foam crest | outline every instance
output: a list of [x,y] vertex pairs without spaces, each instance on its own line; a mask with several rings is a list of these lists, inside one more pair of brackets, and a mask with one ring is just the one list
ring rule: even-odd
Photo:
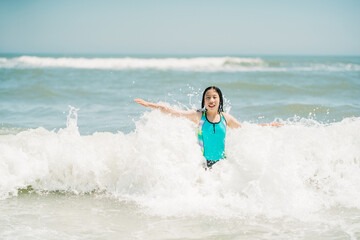
[[297,66],[293,69],[296,71],[303,71],[307,72],[308,71],[319,71],[338,72],[356,72],[360,71],[360,66],[359,64],[349,63],[340,63],[326,64],[322,64],[316,63],[318,64],[310,64],[307,66]]
[[2,198],[17,196],[18,189],[30,187],[38,192],[59,191],[78,193],[102,193],[123,200],[136,202],[147,213],[165,216],[187,216],[202,215],[228,218],[264,215],[270,217],[292,216],[302,218],[322,209],[337,206],[360,209],[360,118],[347,118],[340,122],[325,125],[314,121],[304,119],[297,122],[287,122],[286,126],[280,128],[262,127],[255,124],[245,123],[242,129],[228,130],[226,146],[228,158],[216,164],[211,171],[205,171],[201,166],[203,162],[201,151],[197,143],[196,126],[185,119],[172,117],[156,111],[146,112],[136,124],[136,130],[128,134],[101,132],[86,136],[80,136],[76,124],[76,109],[71,107],[67,127],[56,132],[40,128],[27,130],[16,134],[0,135],[0,193]]
[[256,58],[217,57],[176,58],[132,58],[128,57],[120,58],[56,58],[46,57],[22,56],[21,57],[9,59],[0,59],[0,68],[26,68],[39,67],[43,68],[50,67],[71,68],[90,69],[113,69],[117,70],[136,69],[175,70],[206,71],[249,70],[251,68],[264,66],[263,60]]
[[349,63],[339,62],[323,64],[308,62],[288,64],[284,62],[278,62],[275,64],[270,60],[266,60],[256,57],[206,57],[172,58],[135,58],[131,57],[111,58],[63,58],[28,56],[23,56],[12,58],[0,58],[0,68],[64,68],[87,69],[133,70],[142,69],[164,70],[187,71],[196,71],[215,72],[219,71],[238,72],[254,72],[252,71],[269,72],[296,71],[328,71],[332,72],[345,71],[356,72],[360,71],[360,65],[355,63]]

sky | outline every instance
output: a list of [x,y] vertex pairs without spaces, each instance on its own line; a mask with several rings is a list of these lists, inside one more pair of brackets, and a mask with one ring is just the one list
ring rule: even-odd
[[94,54],[202,54],[252,55],[254,54],[275,55],[360,55],[360,0],[301,0],[296,1],[276,0],[141,0],[65,0],[59,1],[37,0],[0,0],[0,53],[42,53],[79,54],[83,53]]

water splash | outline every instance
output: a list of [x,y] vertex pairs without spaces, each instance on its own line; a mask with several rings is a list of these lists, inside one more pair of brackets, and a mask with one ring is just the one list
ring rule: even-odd
[[272,218],[284,216],[304,218],[323,209],[338,206],[360,209],[359,201],[360,194],[360,118],[349,118],[339,122],[325,125],[312,120],[301,119],[295,122],[287,122],[286,126],[279,128],[261,127],[256,124],[244,123],[242,129],[233,130],[229,129],[226,142],[227,159],[216,164],[212,171],[204,171],[201,166],[203,159],[196,137],[196,126],[186,119],[167,116],[156,110],[147,113],[137,122],[135,131],[128,134],[119,133],[100,132],[87,136],[81,136],[77,130],[77,109],[71,106],[66,127],[56,132],[40,128],[23,131],[15,135],[0,135],[0,192],[2,199],[17,195],[19,189],[32,189],[37,192],[60,191],[79,194],[99,192],[123,200],[136,202],[146,213],[164,216],[208,216],[226,218],[241,218],[247,216],[266,216]]
[[67,106],[70,108],[69,112],[67,116],[66,127],[69,129],[78,130],[77,121],[78,121],[78,117],[77,113],[80,109],[74,107],[70,105]]

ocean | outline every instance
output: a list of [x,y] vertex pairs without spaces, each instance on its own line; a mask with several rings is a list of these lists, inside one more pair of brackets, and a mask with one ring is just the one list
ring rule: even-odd
[[[0,239],[256,239],[360,239],[360,57],[320,56],[260,56],[124,55],[84,55],[0,54]],[[242,123],[242,129],[227,129],[226,144],[227,158],[216,164],[210,172],[202,168],[203,159],[197,140],[197,126],[187,119],[174,117],[138,105],[132,99],[139,98],[185,110],[200,108],[203,89],[212,85],[219,87],[224,95],[224,109]],[[257,124],[275,121],[284,123],[284,127],[262,127]]]

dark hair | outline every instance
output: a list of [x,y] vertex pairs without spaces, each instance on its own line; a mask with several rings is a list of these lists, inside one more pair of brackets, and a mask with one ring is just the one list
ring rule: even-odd
[[218,93],[220,101],[219,104],[219,110],[218,108],[219,113],[222,112],[223,112],[223,98],[221,90],[218,87],[214,86],[210,86],[205,89],[203,93],[201,107],[201,111],[207,111],[202,109],[204,109],[205,95],[208,90],[213,89]]

